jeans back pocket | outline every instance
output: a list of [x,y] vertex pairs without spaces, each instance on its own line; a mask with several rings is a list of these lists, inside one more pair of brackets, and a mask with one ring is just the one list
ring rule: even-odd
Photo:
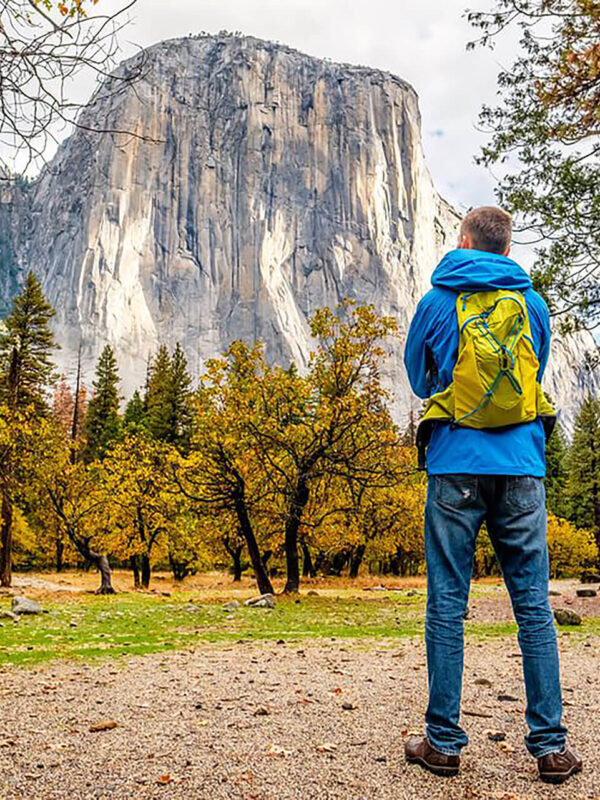
[[436,502],[443,506],[454,509],[458,509],[467,506],[472,503],[477,499],[478,488],[476,476],[464,475],[444,475],[442,476],[435,476],[435,496]]
[[544,486],[544,482],[542,478],[530,476],[512,476],[507,478],[507,483],[506,496],[507,504],[513,511],[522,512],[532,511],[544,502],[545,497]]

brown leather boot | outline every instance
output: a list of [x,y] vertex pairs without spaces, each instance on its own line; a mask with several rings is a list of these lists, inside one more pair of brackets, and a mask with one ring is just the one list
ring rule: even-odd
[[460,762],[460,757],[457,755],[448,755],[441,753],[433,748],[427,738],[412,737],[405,744],[405,755],[407,763],[416,764],[436,775],[450,777],[458,774]]
[[581,759],[572,751],[566,748],[560,753],[551,753],[538,759],[538,764],[539,774],[542,781],[555,784],[561,784],[573,775],[582,771],[583,763]]

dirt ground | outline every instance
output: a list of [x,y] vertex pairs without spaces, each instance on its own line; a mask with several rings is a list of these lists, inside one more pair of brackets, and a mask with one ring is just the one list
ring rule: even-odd
[[[517,645],[511,638],[469,643],[467,650],[462,721],[471,737],[458,778],[436,778],[403,763],[402,742],[410,731],[419,732],[426,693],[425,653],[421,640],[348,644],[337,641],[301,644],[291,642],[201,646],[193,651],[90,664],[54,663],[39,669],[4,668],[0,677],[0,798],[7,800],[194,798],[198,800],[313,800],[466,800],[533,800],[556,797],[565,800],[600,798],[600,761],[598,738],[600,714],[600,641],[561,637],[567,721],[573,745],[585,759],[585,771],[563,787],[550,787],[538,782],[535,763],[524,751],[524,698]],[[506,740],[498,744],[488,739],[487,730],[506,732]],[[114,728],[93,732],[91,726],[116,722]],[[500,701],[498,694],[511,694],[516,700]]]

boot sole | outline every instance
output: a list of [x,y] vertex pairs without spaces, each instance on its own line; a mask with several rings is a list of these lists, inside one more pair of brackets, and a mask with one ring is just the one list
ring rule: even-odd
[[557,785],[565,782],[572,776],[581,772],[583,767],[575,766],[566,772],[562,773],[540,773],[540,778],[543,782]]
[[459,767],[444,767],[431,765],[423,759],[418,757],[407,757],[406,758],[407,763],[417,765],[435,775],[442,777],[453,777],[458,775]]

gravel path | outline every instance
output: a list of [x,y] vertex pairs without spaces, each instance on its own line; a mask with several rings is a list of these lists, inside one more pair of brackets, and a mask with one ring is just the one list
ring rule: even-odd
[[[597,639],[577,643],[561,638],[567,722],[572,731],[572,742],[587,761],[585,773],[559,789],[538,782],[534,762],[524,751],[523,691],[520,679],[520,660],[513,640],[470,644],[467,648],[463,721],[472,737],[459,778],[437,779],[403,763],[402,742],[407,732],[420,730],[426,679],[422,641],[362,644],[244,643],[226,647],[208,646],[189,652],[91,664],[60,663],[33,670],[8,668],[2,671],[0,685],[0,798],[13,800],[178,798],[266,800],[319,799],[372,800],[515,800],[600,798],[600,762],[598,746],[600,645]],[[486,729],[506,731],[506,742],[495,743],[487,739]],[[90,726],[104,722],[118,723],[112,729],[90,733]],[[500,693],[514,695],[515,701],[498,701]]]

